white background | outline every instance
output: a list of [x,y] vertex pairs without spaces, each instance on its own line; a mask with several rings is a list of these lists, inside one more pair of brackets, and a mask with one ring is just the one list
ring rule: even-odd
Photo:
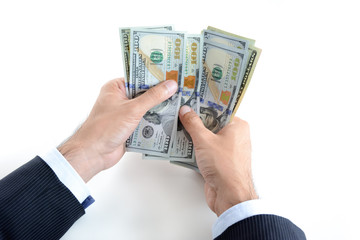
[[[250,85],[237,115],[250,123],[252,137],[254,178],[259,195],[270,203],[270,209],[290,219],[305,231],[308,239],[359,239],[359,163],[360,158],[359,71],[360,65],[359,8],[356,1],[280,1],[224,1],[143,1],[0,1],[0,179],[36,155],[57,145],[64,139],[85,119],[97,97],[100,88],[106,81],[123,75],[118,27],[171,24],[178,30],[198,33],[209,25],[255,39],[263,52]],[[159,161],[143,161],[140,154],[127,153],[117,166],[93,178],[88,185],[96,202],[87,210],[87,214],[76,223],[62,239],[211,239],[211,225],[217,218],[206,206],[201,177],[194,172]]]

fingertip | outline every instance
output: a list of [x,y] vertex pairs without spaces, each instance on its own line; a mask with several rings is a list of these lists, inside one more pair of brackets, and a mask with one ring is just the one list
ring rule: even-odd
[[178,85],[176,81],[174,80],[166,80],[164,83],[164,84],[166,87],[168,91],[168,93],[169,95],[173,95],[176,91],[178,89]]
[[232,120],[232,122],[238,122],[242,120],[239,118],[240,117],[234,116]]
[[238,124],[247,125],[248,127],[249,123],[248,122],[238,117],[234,116],[232,123],[233,122]]
[[185,105],[181,107],[179,113],[182,118],[186,113],[187,113],[191,111],[191,108],[189,106]]
[[118,77],[120,78],[116,78],[113,80],[119,81],[120,81],[120,82],[125,80],[125,78],[123,77]]

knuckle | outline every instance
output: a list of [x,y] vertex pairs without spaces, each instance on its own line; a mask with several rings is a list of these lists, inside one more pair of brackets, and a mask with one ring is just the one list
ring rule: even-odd
[[143,106],[144,106],[139,100],[139,99],[134,98],[136,99],[131,99],[127,108],[127,114],[128,112],[130,116],[137,116],[145,114],[145,110],[146,111]]
[[105,84],[101,87],[100,92],[102,92],[106,91],[108,87],[108,83]]
[[249,123],[246,121],[237,117],[234,117],[233,122],[234,124],[243,128],[247,128],[248,130],[249,126]]
[[249,123],[247,121],[243,120],[241,120],[242,125],[246,128],[249,128]]
[[148,94],[149,98],[154,101],[158,101],[160,99],[164,98],[165,92],[162,86],[158,86],[160,87],[154,87],[148,90]]
[[110,90],[115,83],[116,85],[116,79],[112,79],[114,80],[111,80],[105,83],[101,88],[101,92],[106,92]]
[[185,120],[185,124],[190,125],[192,125],[197,124],[198,120],[198,116],[197,115],[193,113],[190,113],[186,115]]

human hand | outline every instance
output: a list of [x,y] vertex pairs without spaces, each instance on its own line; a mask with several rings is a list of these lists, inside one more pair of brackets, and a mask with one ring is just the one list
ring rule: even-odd
[[143,94],[133,99],[128,99],[126,95],[126,89],[124,83],[124,78],[111,80],[102,87],[98,98],[88,118],[70,139],[57,148],[83,179],[86,182],[99,172],[115,165],[125,153],[125,143],[128,138],[136,128],[142,117],[148,110],[166,100],[176,92],[177,88],[177,82],[170,80],[163,82],[147,91]]
[[219,216],[225,211],[236,204],[249,200],[258,198],[253,185],[251,169],[251,144],[248,123],[236,117],[226,126],[216,134],[213,133],[204,126],[202,121],[196,113],[188,106],[184,106],[180,109],[179,116],[183,125],[192,138],[194,145],[197,164],[202,175],[205,181],[205,194],[207,203],[211,210]]

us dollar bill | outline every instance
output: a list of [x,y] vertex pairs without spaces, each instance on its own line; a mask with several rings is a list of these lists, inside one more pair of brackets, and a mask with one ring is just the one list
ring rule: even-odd
[[[203,41],[201,35],[186,35],[186,44],[184,60],[183,77],[183,87],[181,91],[181,106],[187,105],[193,109],[197,113],[199,113],[199,84],[201,77],[201,71],[202,61],[201,57]],[[172,146],[170,156],[170,161],[176,160],[177,161],[182,161],[191,162],[195,161],[194,148],[192,140],[189,133],[185,129],[180,120],[178,119],[177,123],[177,127],[175,133],[175,137]]]
[[229,36],[235,37],[240,39],[244,39],[248,41],[249,42],[249,46],[254,46],[256,41],[253,39],[248,38],[238,35],[222,30],[211,26],[208,26],[207,29],[208,30],[219,33]]
[[[209,30],[223,34],[229,36],[237,38],[247,39],[248,40],[250,44],[248,50],[248,56],[246,66],[246,68],[244,72],[243,79],[241,84],[240,89],[236,98],[231,119],[234,117],[238,109],[251,80],[258,61],[260,57],[262,51],[261,49],[254,46],[255,42],[255,40],[250,39],[242,37],[238,35],[221,30],[210,26],[209,25],[208,30]],[[232,44],[233,43],[227,42],[221,42],[227,46],[237,47]],[[219,41],[216,42],[220,43]]]
[[[134,86],[130,85],[129,86],[130,70],[130,32],[131,28],[119,28],[120,38],[121,45],[122,49],[123,64],[124,72],[125,83],[127,96],[130,98],[129,93],[129,88],[131,88]],[[162,30],[169,30],[169,31],[173,30],[173,26],[149,26],[147,27],[138,27],[141,28],[147,29]]]
[[238,94],[237,94],[231,118],[232,119],[235,115],[238,109],[247,89],[252,78],[255,68],[260,57],[262,51],[261,49],[254,46],[250,46],[248,50],[248,57],[245,71],[244,72],[243,78]]
[[[156,85],[162,81],[171,79],[177,81],[179,89],[182,89],[182,74],[185,34],[180,32],[159,31],[142,29],[131,29],[130,34],[132,40],[130,46],[130,80],[134,86],[130,93],[133,98],[142,94],[150,88]],[[170,153],[170,149],[173,139],[174,128],[176,125],[180,103],[180,90],[173,95],[173,96],[151,109],[144,115],[135,131],[127,141],[126,145],[128,151],[132,151],[150,154],[154,154],[158,156],[169,157]]]
[[183,78],[183,87],[181,91],[182,95],[181,106],[186,105],[190,107],[197,113],[199,112],[199,103],[198,105],[201,74],[202,64],[202,54],[203,40],[202,35],[198,34],[186,34],[186,40],[184,61]]
[[[197,113],[199,113],[199,84],[201,77],[201,72],[202,60],[201,58],[203,41],[201,35],[198,34],[194,35],[186,35],[185,51],[183,73],[182,77],[183,79],[183,87],[181,90],[181,106],[187,105],[193,109]],[[182,124],[178,118],[177,125],[174,131],[174,140],[171,145],[170,158],[167,160],[173,161],[194,162],[195,160],[194,149],[192,140],[189,134],[185,129]],[[154,159],[155,156],[147,155],[145,153],[144,159]]]
[[134,86],[131,90],[131,94],[133,98],[139,94],[147,90],[151,87],[165,80],[174,80],[178,82],[180,88],[182,70],[185,33],[180,32],[137,29],[131,29],[130,58],[130,83]]
[[[199,84],[201,77],[202,59],[201,59],[203,40],[201,34],[187,34],[186,37],[184,63],[182,79],[183,77],[183,87],[181,90],[181,106],[187,105],[193,109],[198,115],[199,111]],[[174,140],[171,147],[170,158],[165,160],[175,161],[192,162],[195,162],[194,149],[192,139],[183,126],[180,120],[178,118],[177,126],[174,131]],[[166,159],[155,156],[144,154],[142,159]]]
[[230,121],[235,102],[242,80],[241,76],[242,76],[245,66],[247,57],[247,50],[230,47],[217,43],[204,40],[203,53],[203,69],[199,95],[200,97],[200,117],[207,128],[216,134],[220,130]]
[[231,47],[239,48],[240,49],[247,50],[249,46],[249,42],[247,39],[238,37],[234,37],[210,30],[203,30],[203,37],[205,41],[214,42],[225,45]]

